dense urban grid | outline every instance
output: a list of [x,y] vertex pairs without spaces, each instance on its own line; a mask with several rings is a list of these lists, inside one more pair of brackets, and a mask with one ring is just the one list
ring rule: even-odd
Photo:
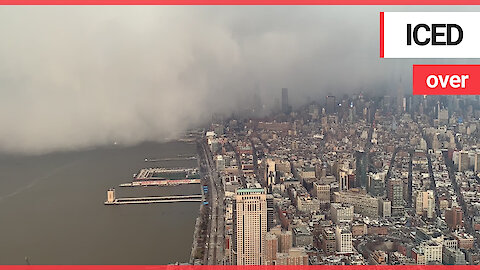
[[257,265],[340,265],[479,264],[480,200],[480,104],[478,96],[370,96],[361,94],[338,97],[332,95],[293,111],[288,100],[288,89],[282,89],[276,111],[266,117],[254,117],[254,113],[262,109],[260,103],[254,101],[249,109],[252,116],[215,117],[199,141],[200,160],[203,185],[208,186],[208,204],[203,205],[199,219],[191,264]]

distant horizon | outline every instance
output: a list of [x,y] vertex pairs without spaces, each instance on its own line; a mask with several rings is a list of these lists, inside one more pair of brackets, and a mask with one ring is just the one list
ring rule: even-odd
[[[4,125],[0,132],[0,152],[39,153],[70,149],[81,149],[99,145],[106,145],[115,140],[129,144],[177,136],[192,126],[208,122],[213,113],[228,114],[250,107],[255,96],[268,111],[275,105],[281,88],[289,88],[289,102],[293,107],[329,94],[340,95],[361,91],[375,94],[396,93],[411,93],[411,63],[480,63],[479,60],[441,60],[379,59],[378,11],[416,10],[420,7],[364,6],[212,6],[1,6],[0,11],[0,34],[5,37],[0,45],[0,122]],[[428,6],[421,9],[435,11],[474,10],[480,7],[458,7]]]

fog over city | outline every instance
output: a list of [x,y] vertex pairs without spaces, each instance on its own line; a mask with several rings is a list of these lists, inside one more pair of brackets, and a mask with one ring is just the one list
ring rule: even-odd
[[[289,88],[290,101],[294,107],[315,99],[322,99],[326,94],[341,95],[360,91],[380,93],[395,92],[400,88],[407,92],[411,91],[411,65],[425,63],[476,63],[470,60],[396,60],[379,58],[378,12],[393,10],[408,11],[445,10],[445,8],[346,7],[334,6],[231,7],[131,6],[109,7],[0,7],[0,124],[0,152],[33,154],[85,148],[113,144],[129,145],[145,141],[161,141],[178,136],[187,129],[208,122],[214,112],[228,114],[251,106],[255,93],[269,109],[280,96],[280,88]],[[473,10],[467,7],[458,10]]]

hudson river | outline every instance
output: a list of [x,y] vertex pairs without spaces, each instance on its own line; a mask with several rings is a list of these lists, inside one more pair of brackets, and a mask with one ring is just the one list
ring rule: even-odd
[[118,187],[120,183],[131,182],[133,174],[143,167],[191,167],[198,166],[196,160],[145,162],[144,158],[163,158],[197,154],[195,144],[172,142],[159,144],[155,143],[146,143],[132,147],[115,147],[85,151],[58,153],[39,156],[0,156],[0,264],[26,264],[26,256],[31,264],[167,264],[177,262],[188,262],[192,244],[195,220],[200,206],[199,202],[168,203],[160,204],[105,206],[106,190],[111,187],[115,187],[117,197],[162,195],[171,194],[200,194],[200,185],[188,185],[173,187]]

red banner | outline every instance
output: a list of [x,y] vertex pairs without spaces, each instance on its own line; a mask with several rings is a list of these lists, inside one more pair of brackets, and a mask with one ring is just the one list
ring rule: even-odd
[[413,65],[413,95],[480,95],[480,65]]

